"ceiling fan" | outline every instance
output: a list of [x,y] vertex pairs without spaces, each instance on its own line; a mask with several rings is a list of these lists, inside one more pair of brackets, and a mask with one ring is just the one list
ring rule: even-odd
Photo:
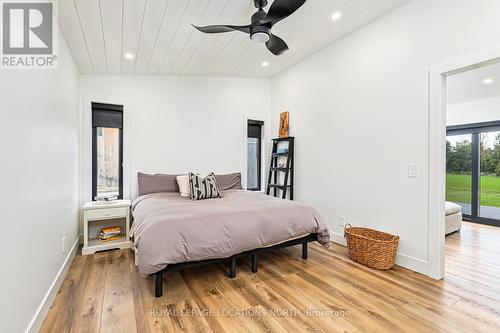
[[255,7],[258,9],[251,17],[251,24],[242,26],[228,25],[192,26],[204,33],[221,33],[237,31],[249,34],[252,41],[261,43],[265,43],[268,50],[277,56],[288,50],[287,44],[280,38],[272,34],[271,30],[274,25],[292,14],[302,6],[306,0],[275,0],[271,5],[268,14],[262,9],[268,5],[268,0],[254,0]]

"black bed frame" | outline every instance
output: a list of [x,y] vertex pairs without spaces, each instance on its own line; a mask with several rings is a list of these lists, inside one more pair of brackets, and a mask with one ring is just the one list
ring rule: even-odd
[[168,265],[165,269],[155,273],[155,297],[161,297],[163,294],[163,273],[204,265],[218,262],[227,261],[229,262],[229,270],[228,274],[229,278],[236,278],[236,262],[237,258],[249,255],[251,256],[251,272],[257,272],[258,262],[258,253],[278,248],[283,248],[302,244],[302,259],[307,260],[308,256],[308,243],[310,242],[317,241],[318,238],[316,232],[297,239],[293,239],[285,242],[268,247],[255,249],[237,254],[227,258],[217,259],[211,259],[207,260],[186,262]]

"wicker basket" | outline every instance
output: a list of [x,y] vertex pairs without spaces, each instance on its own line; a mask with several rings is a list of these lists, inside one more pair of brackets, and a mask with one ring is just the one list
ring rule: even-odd
[[346,237],[349,254],[351,259],[357,262],[372,268],[384,270],[391,269],[394,265],[399,242],[399,236],[397,236],[371,229],[359,227],[353,227],[349,224],[346,224],[344,232],[344,237]]

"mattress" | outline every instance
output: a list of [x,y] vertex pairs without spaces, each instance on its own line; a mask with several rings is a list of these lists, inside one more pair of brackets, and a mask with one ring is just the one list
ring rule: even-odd
[[243,252],[276,244],[313,233],[317,233],[319,242],[328,248],[330,240],[327,225],[323,217],[313,208],[300,202],[279,199],[260,193],[242,190],[223,191],[223,198],[193,201],[188,198],[180,197],[179,193],[163,193],[149,194],[139,197],[133,202],[132,209],[134,220],[132,231],[137,257],[137,263],[140,273],[145,276],[161,271],[169,264],[210,259],[225,258]]

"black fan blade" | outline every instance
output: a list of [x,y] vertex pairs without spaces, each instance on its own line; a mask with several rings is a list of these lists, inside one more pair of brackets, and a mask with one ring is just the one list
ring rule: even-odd
[[280,55],[289,49],[286,43],[280,38],[272,34],[271,34],[268,42],[266,42],[266,45],[270,52],[271,51],[276,56]]
[[294,13],[297,10],[307,1],[305,0],[275,0],[272,4],[266,17],[264,21],[272,23],[271,26]]
[[201,27],[192,25],[196,28],[196,29],[204,33],[222,33],[235,31],[239,31],[250,34],[250,31],[251,25],[243,26],[223,25],[219,25],[203,26]]

